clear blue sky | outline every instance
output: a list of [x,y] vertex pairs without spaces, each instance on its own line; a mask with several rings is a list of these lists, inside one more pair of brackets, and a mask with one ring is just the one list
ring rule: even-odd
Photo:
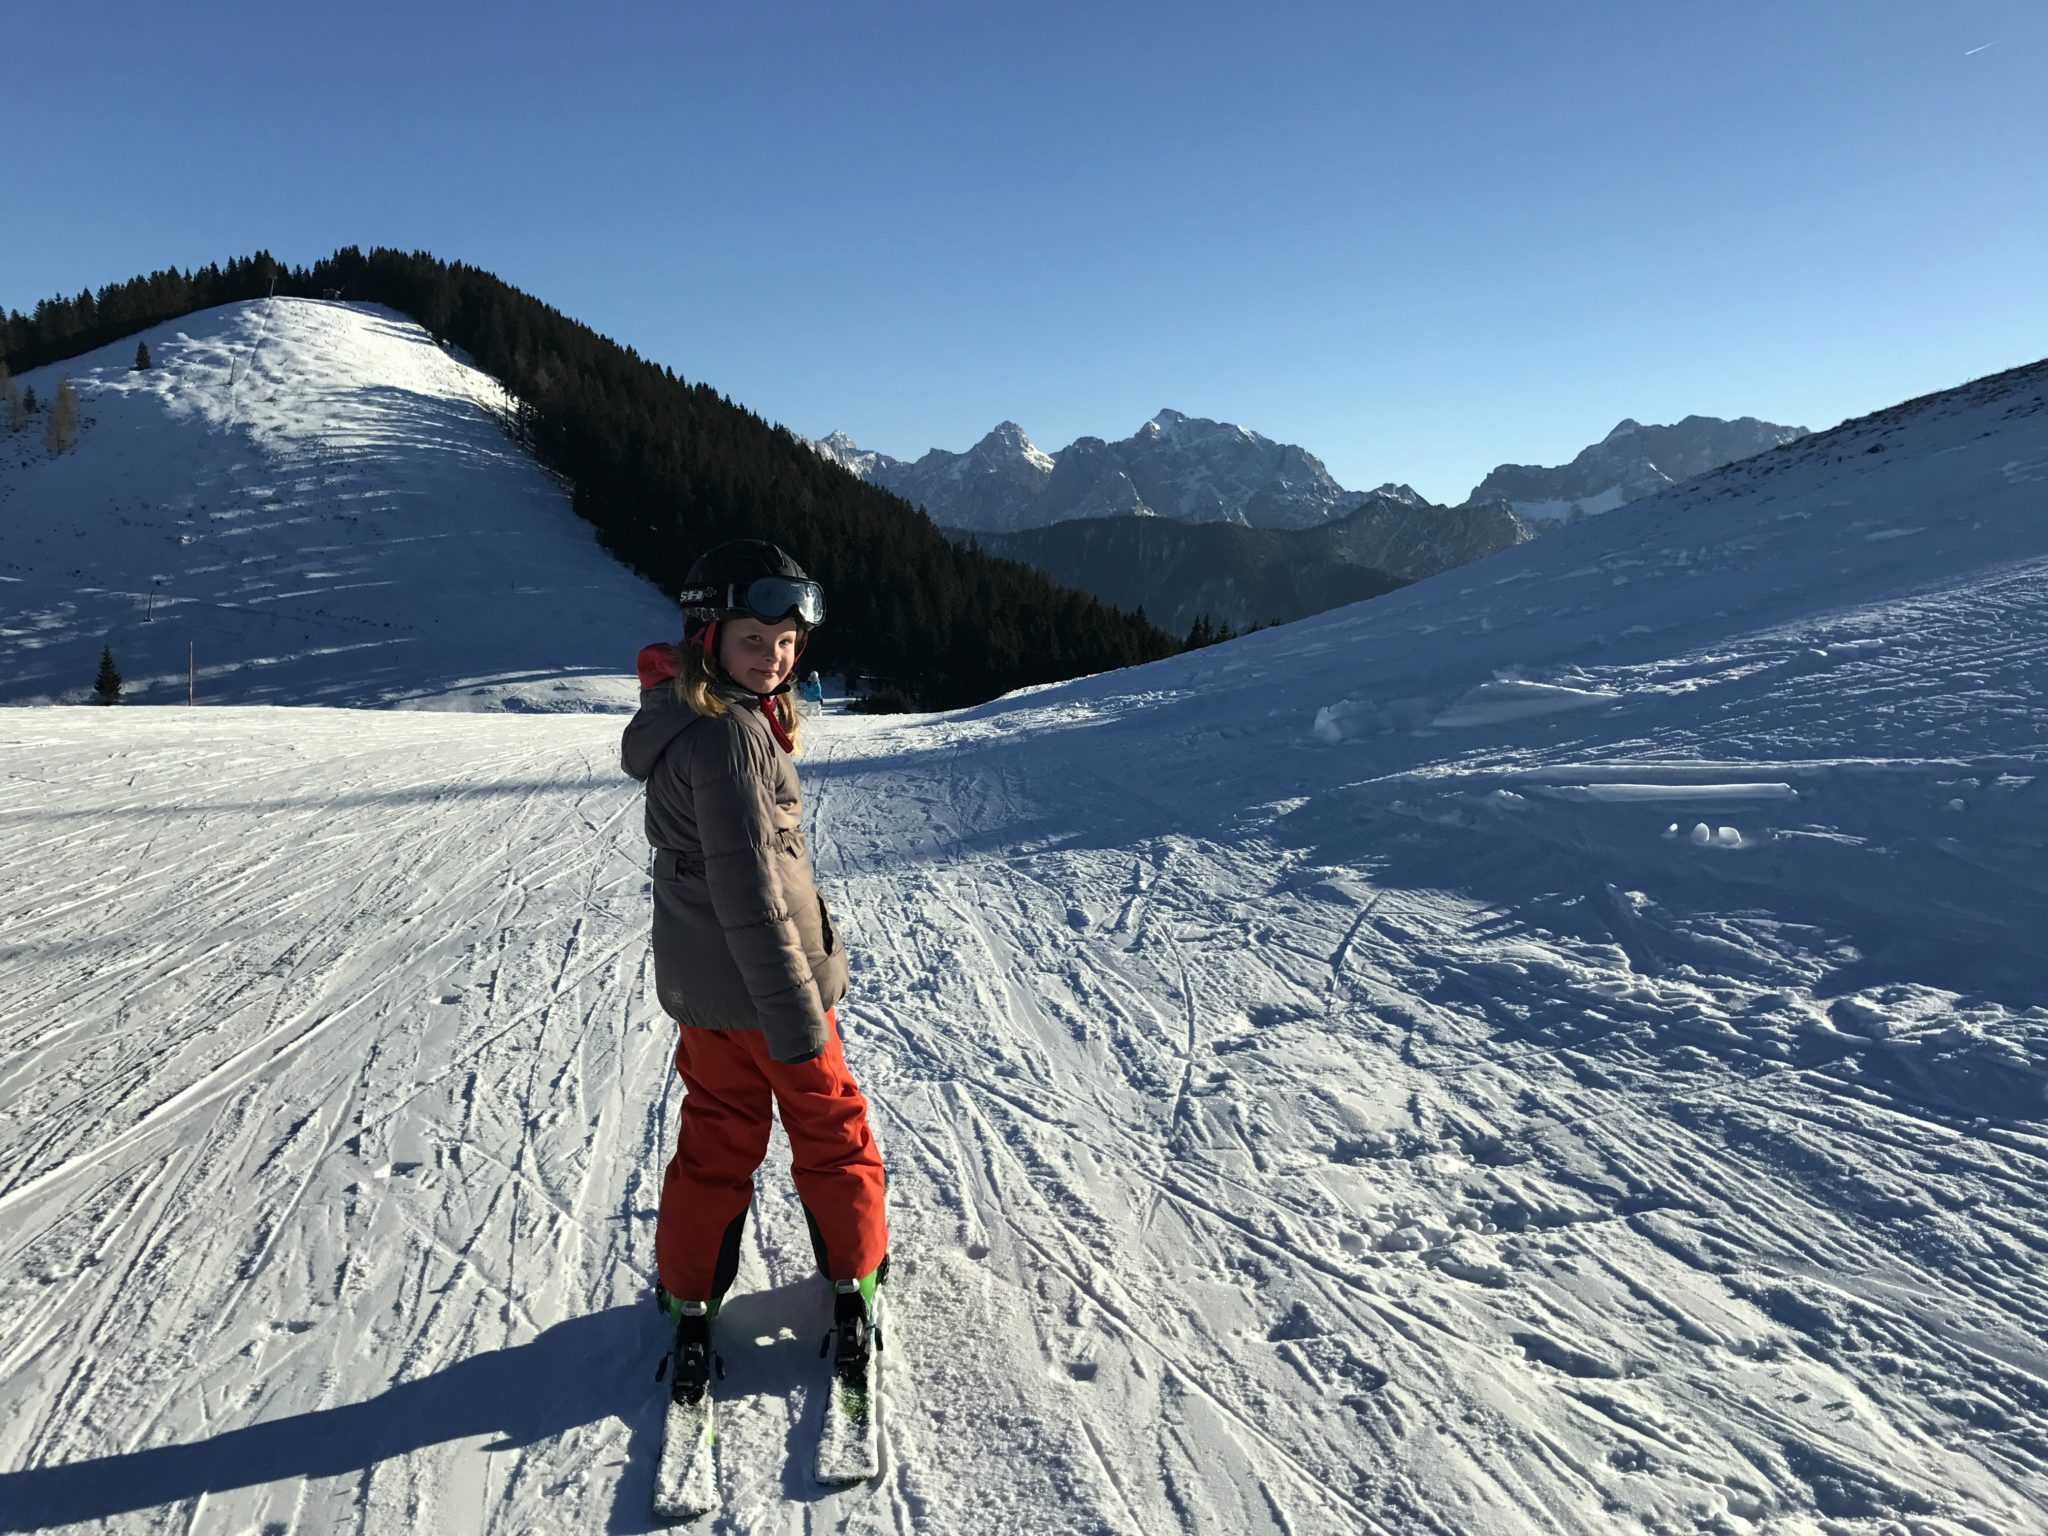
[[1081,435],[1125,436],[1162,406],[1237,422],[1314,451],[1348,487],[1407,480],[1433,499],[1459,501],[1495,462],[1561,462],[1620,420],[1747,414],[1814,427],[2048,354],[2048,13],[2041,0],[1687,0],[1030,4],[549,3],[108,4],[14,7],[0,44],[12,148],[1,195],[0,306],[264,248],[298,264],[350,243],[421,248],[480,266],[766,416],[812,436],[836,429],[897,456],[966,446],[1004,417],[1053,450]]

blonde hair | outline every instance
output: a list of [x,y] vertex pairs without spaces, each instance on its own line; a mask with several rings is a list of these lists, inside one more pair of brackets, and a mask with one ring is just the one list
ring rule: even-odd
[[[721,717],[729,713],[731,702],[718,691],[722,687],[736,686],[714,658],[706,655],[693,642],[678,646],[680,666],[673,683],[676,697],[697,715]],[[801,717],[790,691],[773,696],[772,705],[790,742],[791,756],[801,753]]]

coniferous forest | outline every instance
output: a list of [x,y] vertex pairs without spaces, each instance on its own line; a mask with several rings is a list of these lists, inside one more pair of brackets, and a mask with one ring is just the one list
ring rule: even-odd
[[805,667],[868,674],[924,708],[957,708],[1018,688],[1160,658],[1181,648],[1175,639],[1142,619],[1055,584],[1032,568],[951,544],[919,510],[817,456],[790,433],[730,401],[707,384],[689,382],[481,270],[424,254],[349,247],[307,268],[284,267],[265,253],[189,272],[168,269],[7,314],[0,323],[0,361],[16,372],[78,355],[158,323],[227,303],[276,294],[380,303],[402,311],[499,380],[523,405],[510,430],[572,487],[573,506],[615,556],[668,591],[677,590],[696,554],[734,537],[769,537],[785,545],[827,587],[828,618],[805,657]]

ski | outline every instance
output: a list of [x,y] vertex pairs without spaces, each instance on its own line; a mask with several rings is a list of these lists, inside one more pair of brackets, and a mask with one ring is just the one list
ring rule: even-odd
[[717,1511],[721,1505],[714,1458],[716,1430],[712,1399],[708,1392],[694,1403],[671,1400],[667,1409],[661,1458],[656,1474],[652,1508],[658,1519],[691,1520]]
[[878,1357],[883,1348],[882,1289],[876,1286],[871,1303],[856,1289],[841,1289],[836,1293],[834,1333],[827,1336],[827,1348],[837,1341],[815,1467],[816,1481],[826,1486],[844,1486],[870,1480],[880,1470]]
[[721,1506],[715,1466],[716,1425],[710,1385],[716,1362],[710,1343],[710,1312],[704,1303],[683,1303],[678,1315],[675,1345],[664,1366],[671,1380],[660,1460],[656,1472],[652,1504],[655,1517],[667,1520],[690,1520],[714,1512]]

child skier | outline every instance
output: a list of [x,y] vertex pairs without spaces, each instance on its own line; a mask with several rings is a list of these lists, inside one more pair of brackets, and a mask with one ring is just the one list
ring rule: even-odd
[[809,633],[824,617],[823,591],[782,549],[746,539],[712,549],[691,568],[683,594],[682,645],[652,644],[638,653],[641,705],[622,738],[622,767],[646,785],[645,832],[654,850],[652,940],[658,1001],[681,1026],[674,1061],[686,1089],[675,1153],[665,1172],[655,1233],[661,1305],[677,1319],[672,1392],[682,1402],[703,1396],[710,1375],[709,1323],[735,1276],[753,1178],[770,1142],[772,1098],[792,1146],[793,1175],[819,1266],[835,1287],[836,1371],[846,1380],[866,1371],[874,1289],[887,1270],[883,1169],[862,1096],[843,1058],[834,1009],[847,989],[847,965],[807,855],[794,759],[801,723],[790,697],[790,679]]

